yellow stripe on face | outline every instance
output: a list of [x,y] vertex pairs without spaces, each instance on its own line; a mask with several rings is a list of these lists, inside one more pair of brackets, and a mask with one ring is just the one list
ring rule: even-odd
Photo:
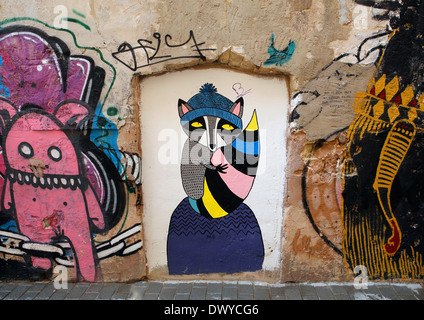
[[206,180],[205,178],[204,183],[204,194],[202,198],[203,203],[206,209],[213,219],[214,218],[220,218],[230,214],[227,212],[223,209],[221,207],[217,202],[211,193]]
[[245,130],[248,131],[255,131],[259,129],[258,126],[257,118],[256,114],[256,110],[254,110],[253,115],[248,125]]

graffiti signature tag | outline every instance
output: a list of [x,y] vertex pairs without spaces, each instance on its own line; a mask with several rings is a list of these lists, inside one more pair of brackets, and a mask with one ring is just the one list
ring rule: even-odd
[[251,89],[246,90],[242,85],[241,83],[234,83],[232,87],[232,88],[235,92],[237,95],[237,99],[250,93],[251,91]]
[[[209,48],[199,48],[206,43],[205,42],[197,43],[193,31],[190,31],[188,40],[179,44],[170,44],[169,41],[173,39],[170,34],[165,35],[164,40],[165,46],[169,48],[176,48],[185,46],[191,42],[194,54],[174,56],[171,54],[164,54],[160,55],[159,53],[162,43],[161,33],[156,32],[152,35],[156,40],[156,47],[152,46],[154,42],[146,39],[138,39],[137,41],[139,45],[134,47],[127,42],[123,42],[118,48],[117,51],[112,53],[112,56],[133,71],[151,65],[156,64],[175,59],[194,58],[200,58],[205,62],[206,58],[201,51],[212,51],[217,49]],[[132,61],[132,63],[127,60],[124,61],[121,55],[126,53],[130,53]],[[139,66],[141,56],[144,60]]]

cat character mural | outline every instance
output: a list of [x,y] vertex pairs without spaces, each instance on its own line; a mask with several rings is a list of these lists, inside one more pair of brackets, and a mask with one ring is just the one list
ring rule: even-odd
[[[100,278],[99,262],[101,249],[111,249],[105,242],[95,247],[96,234],[105,233],[118,224],[123,216],[126,205],[126,189],[117,168],[101,149],[91,141],[90,136],[95,114],[105,77],[105,71],[94,64],[93,60],[87,56],[72,55],[64,42],[36,28],[18,25],[0,29],[0,113],[1,135],[0,187],[2,191],[0,221],[0,251],[7,254],[16,254],[20,258],[0,260],[2,275],[8,274],[12,279],[23,279],[51,272],[53,261],[74,268],[78,280],[94,281]],[[124,243],[122,248],[113,254],[120,254],[125,247]]]
[[366,91],[357,94],[354,106],[357,115],[348,131],[348,141],[344,166],[343,197],[343,246],[346,263],[353,269],[360,264],[366,267],[370,278],[422,278],[424,274],[424,217],[423,213],[424,175],[424,94],[423,73],[424,68],[423,11],[423,1],[392,1],[390,5],[400,12],[400,16],[391,20],[392,33]]
[[243,97],[233,102],[218,93],[216,87],[208,83],[201,87],[199,93],[190,98],[186,103],[182,98],[178,102],[178,112],[183,130],[188,137],[183,148],[181,163],[181,173],[182,183],[187,196],[175,209],[170,220],[167,245],[168,268],[170,274],[230,273],[261,270],[264,257],[264,249],[260,227],[252,210],[243,202],[249,194],[255,179],[259,157],[259,130],[255,110],[250,122],[244,130],[241,119],[244,106]]

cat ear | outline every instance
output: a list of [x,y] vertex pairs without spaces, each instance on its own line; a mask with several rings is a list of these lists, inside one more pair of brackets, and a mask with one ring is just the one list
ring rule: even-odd
[[18,113],[18,111],[8,100],[1,97],[0,98],[0,124],[2,129],[6,128],[7,123],[14,115]]
[[241,118],[243,114],[244,102],[243,98],[242,97],[238,99],[237,99],[234,103],[232,107],[230,108],[229,112],[233,113],[235,115],[240,118]]
[[76,100],[68,100],[59,104],[56,108],[53,114],[55,115],[58,120],[62,122],[62,124],[66,124],[72,126],[79,123],[89,114],[88,107],[84,105],[82,101]]
[[193,109],[188,103],[181,99],[179,99],[178,102],[178,111],[180,118],[184,116],[184,115],[190,111],[194,110]]

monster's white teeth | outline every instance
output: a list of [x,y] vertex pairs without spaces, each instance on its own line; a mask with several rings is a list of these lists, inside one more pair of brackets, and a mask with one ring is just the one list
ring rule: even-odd
[[6,175],[8,179],[12,182],[16,182],[21,185],[25,184],[28,185],[33,185],[34,187],[49,188],[70,188],[74,190],[79,187],[82,187],[82,182],[86,183],[87,179],[83,177],[75,176],[61,176],[45,175],[38,178],[35,174],[12,169],[8,169]]

